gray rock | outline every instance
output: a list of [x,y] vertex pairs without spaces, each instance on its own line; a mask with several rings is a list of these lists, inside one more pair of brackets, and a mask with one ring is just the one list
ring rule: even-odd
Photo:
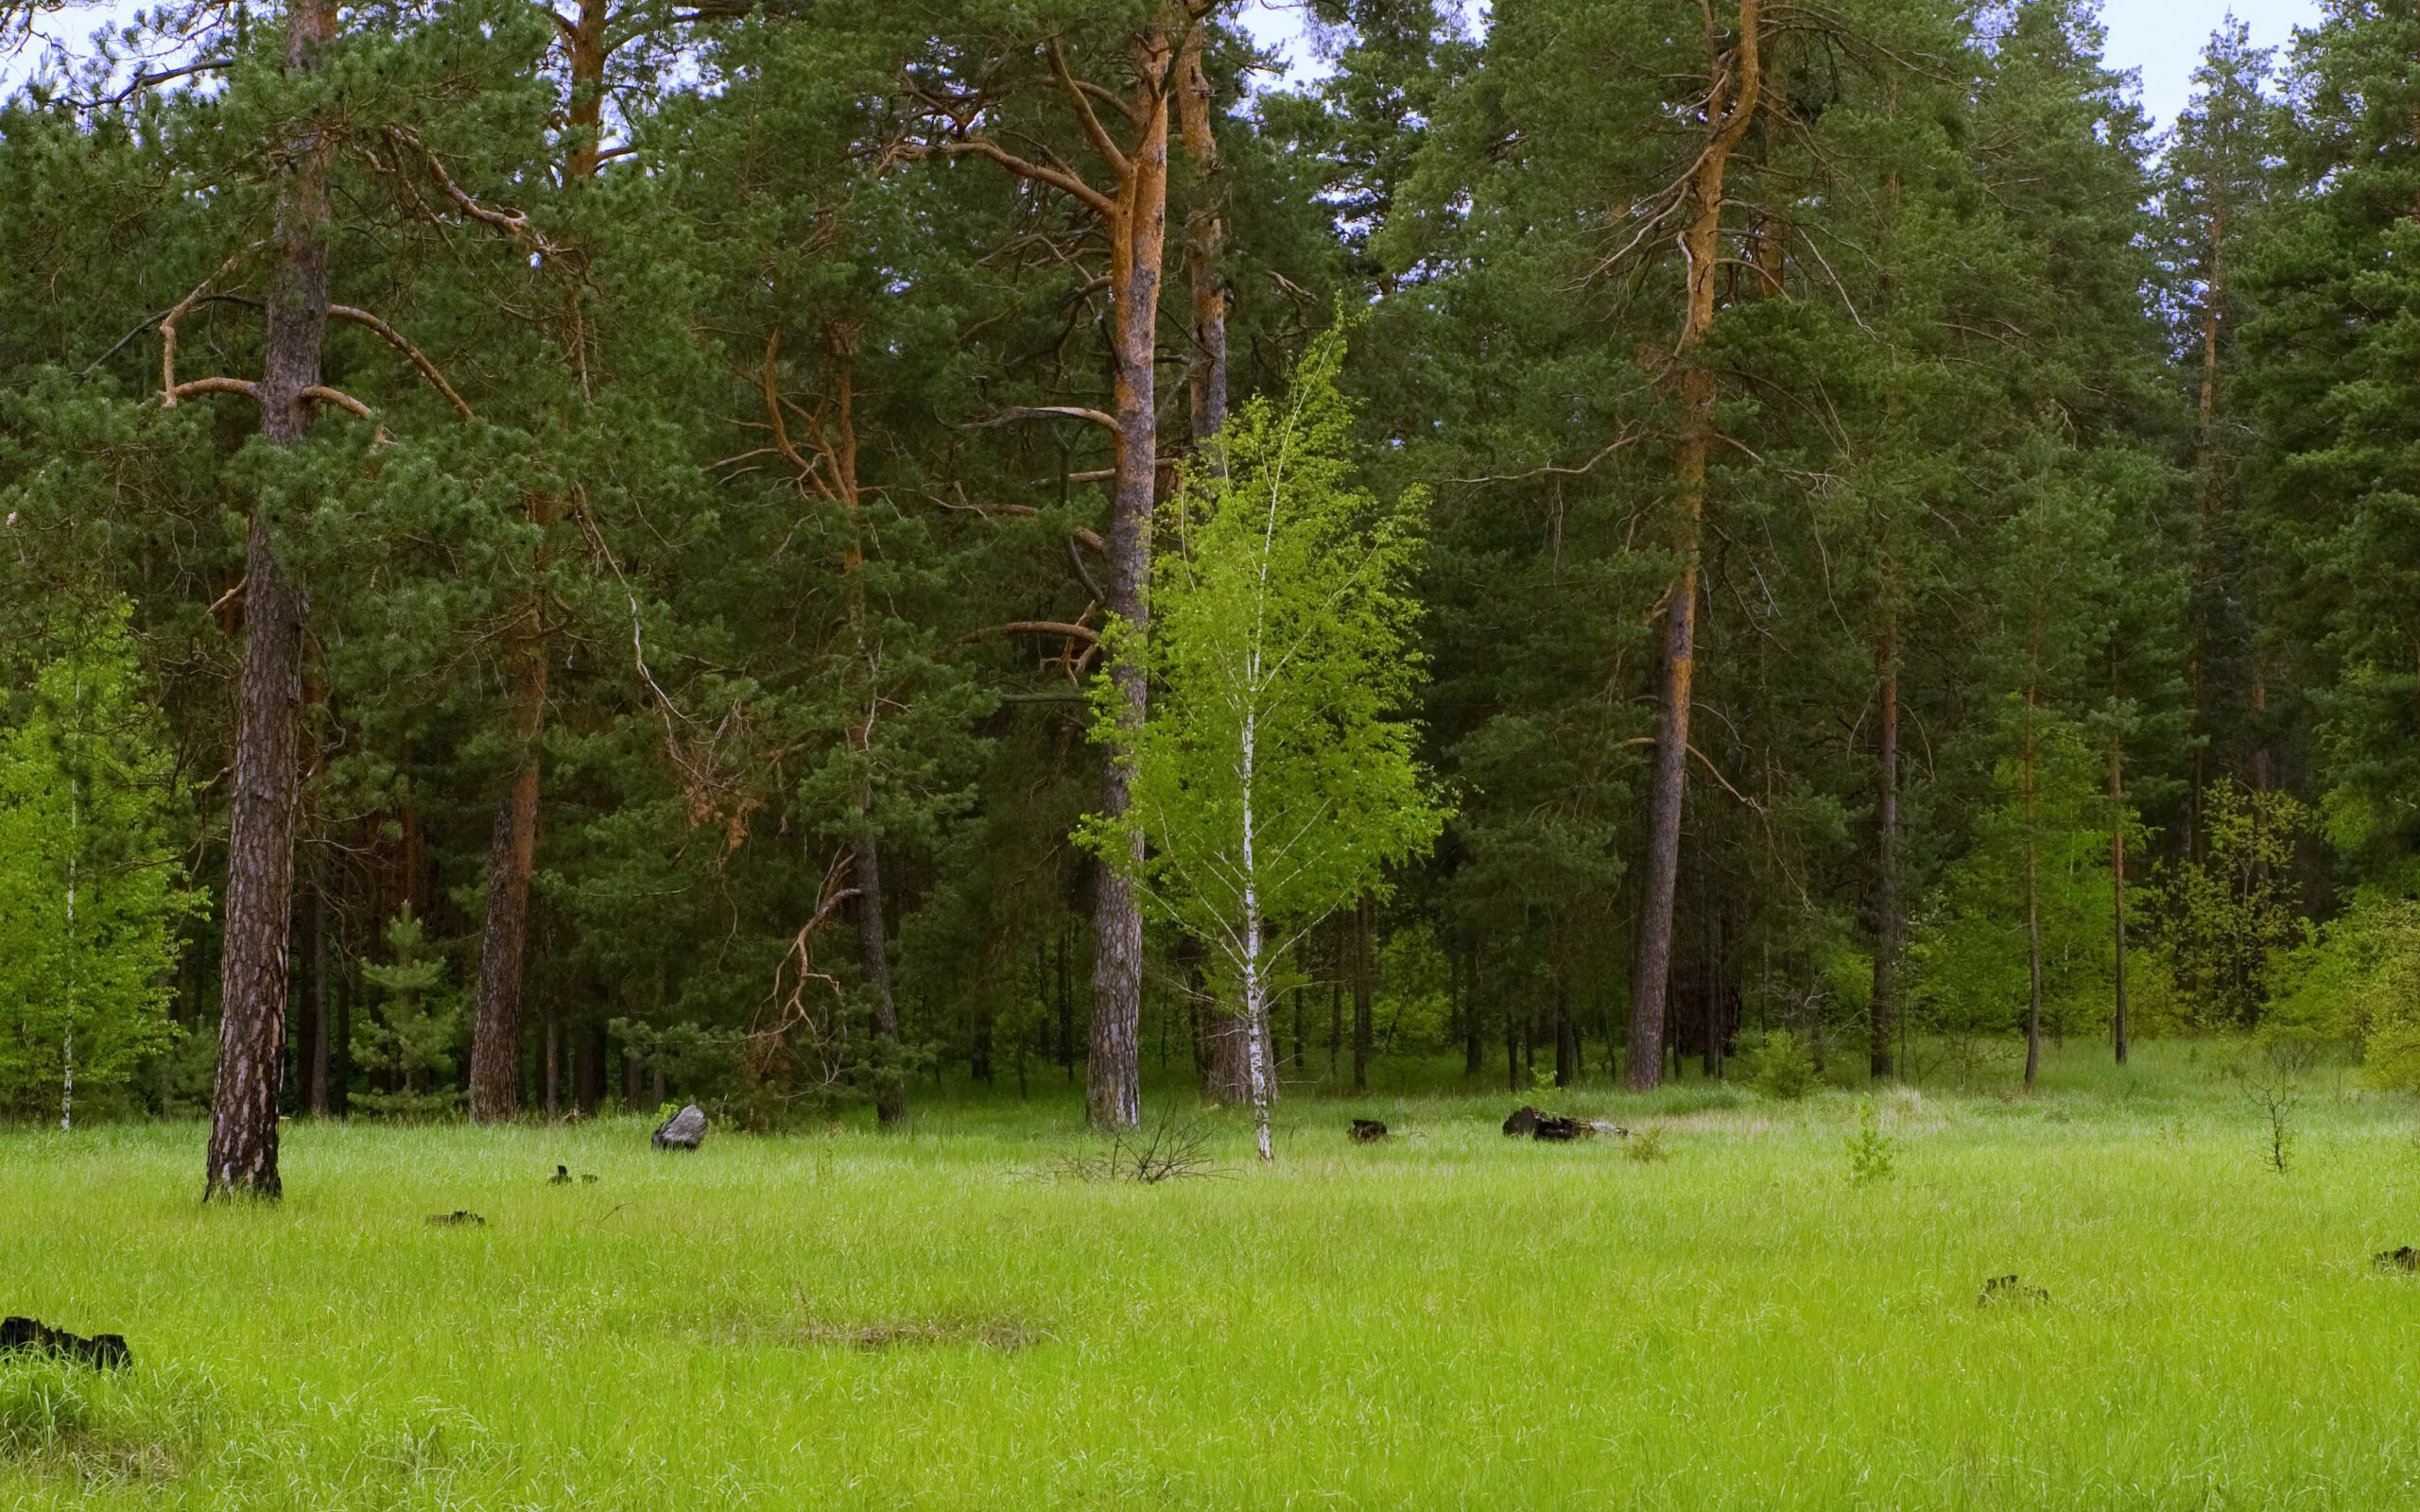
[[654,1148],[697,1150],[700,1145],[707,1130],[707,1117],[694,1103],[684,1107],[652,1133],[651,1143]]

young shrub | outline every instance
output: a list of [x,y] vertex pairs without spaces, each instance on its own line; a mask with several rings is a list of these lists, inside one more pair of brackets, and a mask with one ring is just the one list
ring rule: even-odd
[[1870,1099],[1861,1107],[1858,1130],[1845,1139],[1844,1143],[1852,1185],[1862,1187],[1888,1179],[1894,1174],[1897,1142],[1882,1130],[1876,1107]]
[[1751,1038],[1742,1036],[1742,1049],[1748,1068],[1750,1085],[1761,1095],[1779,1100],[1794,1100],[1813,1090],[1817,1079],[1811,1050],[1803,1038],[1788,1030],[1776,1029]]
[[1669,1153],[1664,1142],[1664,1129],[1659,1126],[1651,1126],[1633,1131],[1625,1145],[1625,1153],[1634,1162],[1651,1163],[1668,1158]]

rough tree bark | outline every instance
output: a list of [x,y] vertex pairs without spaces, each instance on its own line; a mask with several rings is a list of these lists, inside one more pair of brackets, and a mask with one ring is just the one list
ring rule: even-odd
[[1673,455],[1675,483],[1670,544],[1680,563],[1666,604],[1658,713],[1651,762],[1647,850],[1628,1040],[1627,1084],[1634,1090],[1652,1089],[1662,1080],[1674,905],[1686,782],[1698,594],[1708,460],[1714,441],[1715,377],[1698,353],[1714,322],[1726,169],[1757,110],[1761,87],[1760,0],[1738,0],[1737,41],[1716,58],[1706,111],[1708,137],[1687,183],[1688,216],[1681,238],[1685,258],[1685,294],[1682,327],[1676,350],[1682,415]]
[[[282,566],[267,514],[255,505],[247,529],[243,657],[239,676],[221,976],[222,1017],[204,1197],[243,1194],[274,1199],[281,1194],[277,1112],[284,1057],[296,816],[300,795],[300,718],[305,601]],[[336,139],[333,130],[304,129],[272,154],[280,172],[268,293],[262,376],[254,388],[262,438],[279,447],[301,443],[312,428],[329,300],[328,168]],[[335,0],[293,0],[288,11],[285,66],[289,75],[313,71],[337,33]]]

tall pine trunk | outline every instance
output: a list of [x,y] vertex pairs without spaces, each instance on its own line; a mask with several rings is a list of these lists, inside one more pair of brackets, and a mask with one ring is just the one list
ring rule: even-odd
[[2022,811],[2024,833],[2023,882],[2028,947],[2029,990],[2025,1085],[2030,1089],[2037,1083],[2040,1057],[2040,1032],[2043,998],[2043,952],[2039,897],[2038,773],[2039,749],[2035,725],[2037,692],[2029,688],[2021,760]]
[[1898,1013],[1895,972],[1902,931],[1899,898],[1899,673],[1895,611],[1887,606],[1876,661],[1880,664],[1877,818],[1876,934],[1869,1022],[1869,1071],[1873,1079],[1888,1079],[1894,1074],[1893,1037]]
[[[479,988],[475,1005],[469,1113],[475,1123],[510,1118],[517,1109],[529,891],[540,823],[541,757],[549,662],[541,595],[534,588],[510,631],[510,657],[515,765],[499,803],[488,867],[488,905],[482,935]],[[568,53],[570,94],[565,120],[569,144],[563,173],[566,188],[595,180],[599,164],[604,74],[610,53],[608,0],[579,0],[575,17],[562,26]],[[529,524],[542,535],[531,563],[533,577],[544,571],[544,532],[555,520],[555,500],[533,494],[525,505]],[[585,340],[579,320],[573,319],[573,341]]]
[[1670,545],[1679,563],[1666,607],[1657,722],[1650,778],[1650,811],[1637,949],[1634,957],[1626,1082],[1634,1090],[1652,1089],[1662,1081],[1675,897],[1685,801],[1707,467],[1715,437],[1716,380],[1700,352],[1714,320],[1726,170],[1757,109],[1761,84],[1760,0],[1739,0],[1737,44],[1713,59],[1714,88],[1708,105],[1708,139],[1690,180],[1687,221],[1683,235],[1685,284],[1684,318],[1677,352],[1682,416],[1673,455],[1674,484]]
[[2108,765],[2108,794],[2110,801],[2114,969],[2114,996],[2113,1039],[2116,1063],[2126,1065],[2129,1052],[2128,1002],[2128,949],[2126,905],[2126,810],[2123,782],[2123,747],[2121,738],[2113,724]]
[[[1149,629],[1148,588],[1157,473],[1156,384],[1157,318],[1166,237],[1170,53],[1165,34],[1155,26],[1137,43],[1143,124],[1107,219],[1115,374],[1113,417],[1116,431],[1113,515],[1107,538],[1107,609],[1139,634]],[[1087,1117],[1103,1128],[1134,1127],[1140,1121],[1138,1042],[1143,969],[1143,919],[1132,877],[1143,868],[1142,837],[1135,833],[1127,865],[1101,868],[1094,905],[1097,944],[1091,1051],[1087,1065]],[[1147,713],[1147,684],[1143,667],[1130,652],[1116,657],[1110,670],[1118,699],[1117,728],[1138,732]],[[1131,801],[1127,741],[1119,739],[1105,762],[1101,809],[1111,820],[1125,815]]]
[[905,1078],[901,1059],[898,1025],[887,951],[887,930],[876,839],[869,834],[857,839],[854,866],[854,879],[860,894],[856,902],[860,966],[868,992],[869,1025],[873,1049],[873,1095],[878,1124],[888,1126],[902,1121],[906,1110]]
[[[284,1056],[296,817],[300,796],[300,719],[305,602],[282,568],[268,519],[256,504],[247,529],[243,654],[239,675],[221,973],[222,1020],[206,1167],[205,1198],[241,1194],[275,1199],[282,1192],[278,1161],[278,1105]],[[312,425],[329,300],[328,170],[335,135],[307,130],[271,154],[280,173],[266,313],[263,369],[256,390],[261,434],[272,445],[290,448],[308,438]],[[313,72],[337,31],[335,0],[294,0],[289,9],[285,64],[287,74]]]

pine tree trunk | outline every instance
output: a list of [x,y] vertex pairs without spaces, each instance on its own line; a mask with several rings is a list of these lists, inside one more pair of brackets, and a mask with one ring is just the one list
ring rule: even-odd
[[2126,815],[2122,772],[2123,743],[2112,730],[2108,780],[2111,815],[2112,901],[2113,910],[2114,986],[2113,1039],[2116,1063],[2126,1065],[2129,1050],[2128,1011],[2128,945],[2126,924]]
[[[221,976],[222,1017],[204,1197],[225,1195],[280,1196],[277,1117],[284,1055],[296,816],[300,798],[300,716],[305,603],[280,563],[268,520],[256,505],[246,532],[245,647],[239,676]],[[315,402],[304,391],[318,384],[329,297],[327,173],[335,137],[309,131],[271,155],[282,165],[266,312],[263,369],[256,392],[262,438],[277,447],[296,446],[310,434]],[[294,0],[289,9],[285,67],[289,74],[311,71],[337,32],[335,0]]]
[[1677,348],[1682,419],[1673,455],[1675,483],[1670,543],[1680,564],[1666,607],[1657,721],[1650,777],[1650,808],[1638,943],[1634,957],[1627,1082],[1634,1090],[1652,1089],[1662,1080],[1672,931],[1685,791],[1707,463],[1715,438],[1716,378],[1698,352],[1713,324],[1726,170],[1730,158],[1754,116],[1761,86],[1760,0],[1739,0],[1736,47],[1712,60],[1716,87],[1708,110],[1709,138],[1691,177],[1689,218],[1682,237],[1686,266],[1684,319]]
[[1227,297],[1220,270],[1225,236],[1216,138],[1212,129],[1212,91],[1202,67],[1202,45],[1208,27],[1197,25],[1188,30],[1177,96],[1181,135],[1193,165],[1197,201],[1186,217],[1185,252],[1190,302],[1190,342],[1186,369],[1194,455],[1204,471],[1222,472],[1217,458],[1207,454],[1226,421],[1228,404]]
[[[1165,36],[1154,27],[1140,43],[1143,126],[1109,220],[1112,337],[1115,358],[1114,414],[1117,434],[1112,522],[1107,538],[1107,610],[1139,632],[1149,629],[1148,590],[1157,473],[1156,391],[1157,318],[1166,234],[1170,57]],[[1087,1117],[1098,1128],[1131,1128],[1140,1122],[1138,1041],[1143,971],[1143,922],[1132,876],[1142,868],[1144,844],[1138,832],[1123,866],[1102,868],[1095,902],[1097,946],[1091,1051],[1087,1065]],[[1117,727],[1129,732],[1142,729],[1148,708],[1144,668],[1130,655],[1123,655],[1109,669],[1118,696]],[[1130,807],[1130,776],[1122,739],[1104,765],[1101,813],[1114,821]]]
[[1373,1023],[1374,899],[1365,892],[1358,902],[1355,917],[1354,984],[1352,1063],[1353,1091],[1357,1095],[1367,1092],[1367,1073],[1373,1046]]
[[534,866],[540,791],[538,744],[547,676],[545,656],[533,606],[515,638],[515,697],[520,765],[498,807],[490,852],[488,895],[470,1073],[470,1117],[473,1123],[507,1121],[517,1112],[528,891]]
[[[479,989],[475,1005],[469,1111],[473,1123],[510,1119],[517,1108],[528,895],[540,822],[541,756],[549,662],[541,599],[534,590],[516,621],[511,643],[512,720],[517,756],[515,769],[499,803],[488,871],[488,906],[482,936]],[[605,71],[611,49],[607,29],[610,0],[579,0],[575,18],[565,29],[570,77],[564,180],[566,187],[593,180],[598,169]],[[544,572],[544,532],[555,522],[555,500],[534,493],[526,502],[527,518],[541,536],[531,565],[534,576]],[[573,340],[585,340],[575,310]]]
[[1903,935],[1899,898],[1899,686],[1895,618],[1887,609],[1878,659],[1880,664],[1877,820],[1876,934],[1869,1025],[1869,1071],[1875,1080],[1890,1079],[1895,1074],[1893,1040],[1898,1010],[1894,975]]
[[2039,902],[2039,847],[2036,830],[2038,749],[2033,725],[2033,695],[2029,692],[2026,731],[2022,755],[2024,841],[2024,891],[2028,939],[2029,1000],[2025,1084],[2030,1089],[2035,1085],[2039,1070],[2040,1030],[2043,997],[2043,954]]
[[331,1027],[329,973],[331,957],[328,939],[328,913],[324,875],[320,876],[312,889],[313,903],[311,932],[313,961],[311,996],[312,1026],[309,1064],[306,1086],[308,1113],[315,1118],[325,1118],[330,1113]]
[[868,989],[870,1028],[873,1046],[873,1092],[878,1124],[886,1126],[897,1124],[905,1115],[906,1102],[898,1024],[891,986],[877,844],[871,835],[857,840],[853,875],[859,891],[856,909],[859,938],[860,968]]

